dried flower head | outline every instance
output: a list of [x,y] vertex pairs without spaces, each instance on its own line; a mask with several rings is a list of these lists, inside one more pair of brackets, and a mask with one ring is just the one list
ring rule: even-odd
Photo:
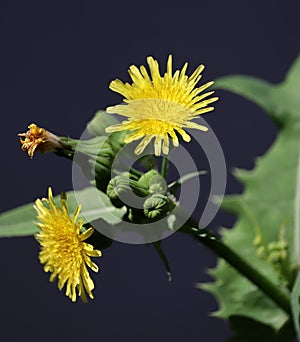
[[[27,151],[28,155],[32,159],[36,150],[42,153],[54,151],[58,148],[61,148],[61,144],[59,139],[57,136],[43,128],[38,127],[36,124],[33,123],[28,126],[29,130],[27,132],[18,134],[22,146],[21,147],[23,151]],[[23,139],[20,137],[25,137]]]

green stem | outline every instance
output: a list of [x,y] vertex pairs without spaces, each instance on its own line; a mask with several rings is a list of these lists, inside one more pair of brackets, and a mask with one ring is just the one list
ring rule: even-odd
[[203,244],[211,250],[218,256],[222,258],[254,284],[270,298],[281,308],[288,314],[291,315],[290,303],[290,299],[288,294],[253,267],[244,259],[219,239],[206,230],[205,229],[193,228],[189,226],[184,228],[183,232],[191,234],[201,243]]
[[165,156],[163,156],[161,168],[161,176],[166,180],[167,175],[168,163],[168,158]]
[[144,173],[136,169],[131,167],[130,169],[130,173],[138,178],[140,178]]
[[172,275],[171,271],[167,258],[160,245],[160,241],[157,241],[152,243],[155,248],[157,251],[160,257],[164,264],[167,274],[168,280],[171,281],[172,279]]

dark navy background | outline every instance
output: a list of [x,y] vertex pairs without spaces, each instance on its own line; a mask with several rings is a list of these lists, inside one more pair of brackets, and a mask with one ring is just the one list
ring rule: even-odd
[[[48,128],[60,135],[79,136],[88,121],[96,110],[118,102],[122,98],[107,89],[109,82],[116,77],[127,80],[127,69],[130,64],[144,65],[146,56],[152,55],[165,64],[168,53],[173,53],[175,67],[180,68],[186,60],[190,62],[189,73],[202,62],[207,66],[203,77],[206,81],[232,73],[250,74],[273,82],[281,81],[288,67],[300,51],[299,1],[200,1],[186,0],[181,2],[165,1],[86,1],[0,0],[1,52],[0,57],[1,117],[1,212],[45,195],[50,184],[56,193],[72,188],[70,162],[51,155],[36,155],[32,161],[21,151],[16,134],[25,130],[31,121]],[[194,288],[195,282],[211,280],[204,272],[216,262],[212,254],[189,237],[176,234],[162,242],[174,273],[173,283],[167,282],[163,266],[153,248],[116,243],[99,259],[100,273],[92,276],[96,281],[95,300],[86,305],[79,303],[73,304],[48,279],[37,259],[38,245],[32,237],[0,240],[1,297],[0,316],[2,341],[128,341],[132,342],[169,341],[225,341],[231,334],[225,322],[208,316],[218,307],[213,297]],[[225,92],[219,92],[220,100],[215,111],[204,116],[218,137],[223,148],[229,170],[233,167],[251,168],[255,157],[264,153],[276,136],[276,131],[269,119],[259,108],[241,98]],[[232,225],[233,217],[220,213],[213,225]],[[230,177],[227,192],[239,192],[243,187]],[[192,154],[194,145],[190,144]]]

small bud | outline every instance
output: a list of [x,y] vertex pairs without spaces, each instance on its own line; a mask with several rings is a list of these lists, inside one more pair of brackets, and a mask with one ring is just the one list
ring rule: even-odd
[[157,170],[151,170],[142,175],[138,181],[139,184],[145,188],[148,189],[149,194],[160,194],[165,195],[167,191],[167,185],[165,179],[159,174]]
[[108,196],[112,202],[115,206],[120,206],[124,205],[131,206],[135,202],[137,198],[149,196],[149,192],[141,185],[136,181],[129,178],[130,175],[128,173],[124,173],[113,178],[109,181],[106,192]]
[[170,207],[168,197],[159,194],[155,194],[146,199],[144,203],[144,215],[151,219],[157,218],[163,215],[168,212]]
[[165,179],[160,175],[154,175],[149,181],[149,193],[152,194],[158,194],[165,195],[167,191],[167,185]]
[[142,175],[138,181],[143,187],[148,188],[149,188],[149,182],[153,176],[159,176],[159,174],[157,170],[152,169],[152,170],[149,171]]
[[130,189],[129,179],[121,175],[120,175],[111,179],[107,187],[107,191],[106,192],[109,198],[112,199],[116,199],[120,197],[121,195],[121,193],[125,193],[133,190]]

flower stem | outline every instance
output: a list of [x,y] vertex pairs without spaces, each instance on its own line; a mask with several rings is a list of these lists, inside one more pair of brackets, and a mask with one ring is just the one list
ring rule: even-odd
[[183,232],[188,233],[194,236],[199,242],[203,244],[211,250],[218,256],[225,260],[233,267],[254,284],[263,292],[270,298],[282,309],[288,314],[291,315],[290,301],[289,294],[285,292],[279,287],[271,281],[268,278],[253,267],[244,259],[218,238],[209,232],[205,229],[193,228],[190,226],[188,227],[184,227]]
[[138,178],[140,178],[144,173],[132,167],[130,169],[130,173]]
[[167,175],[168,163],[168,159],[165,155],[162,160],[161,171],[161,176],[166,180]]

